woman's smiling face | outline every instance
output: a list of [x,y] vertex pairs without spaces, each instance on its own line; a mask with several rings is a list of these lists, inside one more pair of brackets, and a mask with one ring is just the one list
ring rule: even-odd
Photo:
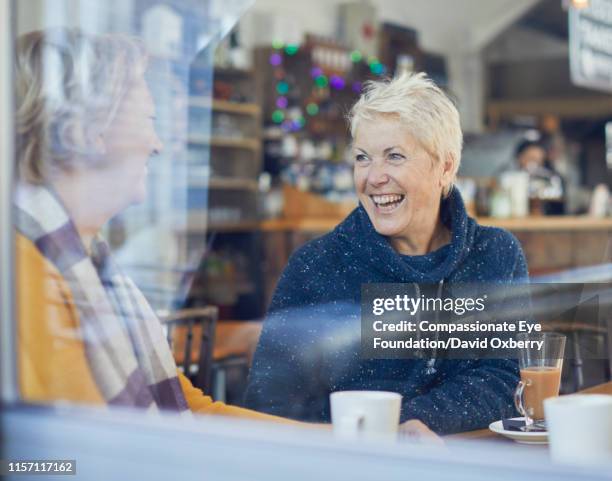
[[432,216],[437,216],[443,187],[448,180],[443,164],[429,154],[395,115],[380,115],[370,119],[362,119],[358,124],[353,143],[354,177],[357,194],[376,230],[379,234],[390,237],[404,237],[409,236],[422,226],[431,225]]
[[142,202],[146,199],[148,167],[152,156],[161,151],[163,147],[155,129],[155,105],[150,91],[143,75],[139,76],[126,93],[112,122],[104,134],[103,142],[105,146],[106,168],[97,171],[100,180],[98,184],[101,191],[99,195],[104,197],[112,194],[115,200],[125,208],[133,204]]

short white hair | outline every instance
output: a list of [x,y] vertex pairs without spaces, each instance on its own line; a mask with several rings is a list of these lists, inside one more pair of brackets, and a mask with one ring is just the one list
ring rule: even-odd
[[99,35],[87,34],[77,29],[59,28],[32,32],[17,38],[15,58],[16,93],[17,159],[20,178],[31,183],[40,184],[49,181],[58,170],[71,170],[77,163],[102,167],[95,145],[96,138],[107,129],[114,119],[126,93],[136,80],[143,75],[147,64],[147,56],[142,43],[137,39],[119,34]]
[[350,131],[354,139],[360,121],[364,119],[371,120],[378,115],[395,115],[410,129],[416,139],[430,155],[439,160],[448,158],[452,160],[452,182],[444,188],[443,193],[446,197],[450,191],[460,165],[463,138],[458,110],[446,94],[424,73],[404,74],[396,78],[379,81],[369,81],[365,84],[364,91],[349,113]]

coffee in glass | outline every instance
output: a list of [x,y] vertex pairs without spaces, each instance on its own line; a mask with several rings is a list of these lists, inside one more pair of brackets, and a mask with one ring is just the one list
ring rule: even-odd
[[530,334],[522,333],[517,335],[517,340],[528,341],[541,341],[541,343],[526,343],[528,347],[518,350],[519,365],[521,379],[515,392],[515,405],[520,414],[525,417],[525,431],[545,429],[543,401],[548,398],[558,396],[559,392],[566,336],[555,333],[534,333]]

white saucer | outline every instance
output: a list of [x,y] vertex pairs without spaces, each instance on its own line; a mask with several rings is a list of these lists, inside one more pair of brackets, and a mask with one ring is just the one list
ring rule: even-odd
[[[493,432],[500,434],[517,442],[524,444],[548,444],[548,432],[528,432],[508,430],[504,430],[502,420],[493,422],[489,425],[489,429]],[[512,418],[512,420],[523,420],[522,416],[516,418]]]

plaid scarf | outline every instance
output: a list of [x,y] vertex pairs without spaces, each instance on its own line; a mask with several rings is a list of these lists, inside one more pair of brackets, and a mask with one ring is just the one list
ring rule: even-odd
[[80,330],[77,334],[84,344],[89,367],[100,392],[109,405],[138,407],[154,411],[160,409],[188,412],[188,407],[178,379],[176,365],[158,319],[143,295],[131,280],[121,273],[113,261],[107,244],[98,236],[91,245],[91,257],[87,254],[77,230],[58,198],[46,187],[21,184],[17,189],[15,202],[17,230],[34,243],[43,256],[57,268],[69,286],[80,319]]

